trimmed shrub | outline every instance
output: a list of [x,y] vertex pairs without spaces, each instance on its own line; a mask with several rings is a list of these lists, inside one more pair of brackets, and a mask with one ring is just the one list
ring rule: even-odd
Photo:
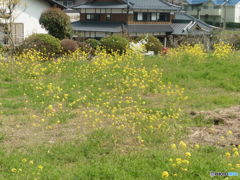
[[95,39],[87,39],[85,42],[91,46],[91,47],[95,49],[100,46],[101,46],[101,42]]
[[143,39],[146,39],[147,40],[147,44],[145,46],[147,51],[152,51],[156,54],[157,54],[162,51],[163,47],[163,46],[159,39],[152,35],[144,35],[146,36],[141,36],[137,38],[137,41],[139,41]]
[[49,34],[61,40],[65,38],[70,38],[72,31],[71,23],[70,18],[65,12],[58,8],[50,8],[41,14],[41,16],[39,20],[39,23],[44,26],[45,29],[48,30]]
[[78,49],[78,45],[76,41],[69,39],[63,39],[60,44],[61,44],[62,50],[64,53],[73,52],[77,50]]
[[34,49],[38,51],[43,52],[49,55],[56,54],[58,54],[59,53],[61,49],[60,40],[48,34],[34,34],[25,39],[24,41],[20,47],[19,48],[20,51],[23,51],[29,49]]
[[127,47],[128,47],[129,43],[129,41],[125,38],[121,36],[117,35],[113,35],[111,36],[107,36],[109,37],[102,38],[100,42],[101,42],[103,49],[104,47],[107,51],[108,52],[117,51],[121,53],[125,52]]
[[78,45],[80,50],[90,54],[93,55],[94,55],[95,51],[95,49],[94,49],[88,44],[84,42],[78,42]]

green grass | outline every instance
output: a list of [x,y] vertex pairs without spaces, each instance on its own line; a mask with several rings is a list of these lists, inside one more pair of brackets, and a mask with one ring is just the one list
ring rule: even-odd
[[[102,180],[119,179],[125,180],[138,179],[162,179],[162,172],[167,170],[170,174],[169,179],[181,179],[185,180],[202,179],[210,179],[209,171],[221,172],[238,171],[238,169],[232,170],[228,163],[237,164],[239,160],[227,160],[224,154],[230,147],[223,148],[201,145],[200,149],[194,149],[193,145],[188,145],[187,149],[174,150],[169,146],[173,143],[179,144],[180,140],[186,138],[186,127],[195,126],[212,126],[212,121],[206,121],[201,117],[193,118],[189,115],[189,111],[211,110],[238,105],[240,104],[240,77],[239,73],[240,65],[240,55],[234,55],[225,60],[215,60],[210,58],[198,63],[193,59],[173,61],[168,60],[164,57],[146,57],[142,63],[131,64],[135,69],[143,67],[150,71],[154,68],[163,70],[163,81],[166,85],[169,82],[185,89],[184,95],[189,97],[179,105],[183,110],[181,117],[176,121],[170,121],[163,132],[149,131],[142,135],[147,144],[140,144],[126,132],[119,131],[109,126],[111,117],[103,117],[106,121],[102,130],[96,129],[92,130],[87,121],[92,119],[84,120],[82,112],[89,108],[88,103],[95,103],[105,107],[105,102],[112,102],[111,106],[118,104],[112,100],[117,99],[122,95],[113,93],[116,97],[106,95],[101,92],[110,92],[111,88],[118,87],[118,83],[123,83],[119,80],[124,76],[138,77],[140,72],[136,71],[124,74],[121,67],[112,71],[113,67],[98,72],[92,71],[93,67],[88,65],[89,62],[66,62],[61,65],[64,70],[60,73],[50,70],[41,78],[36,81],[30,78],[6,71],[0,69],[0,117],[2,116],[0,127],[0,166],[0,179],[74,179],[81,179],[85,180],[96,179]],[[160,93],[153,93],[157,88],[154,83],[146,92],[142,94],[143,100],[136,100],[137,106],[144,109],[150,115],[160,111],[165,115],[171,114],[167,105],[174,100]],[[41,122],[42,116],[48,113],[47,105],[54,105],[58,103],[69,104],[54,117],[49,117],[48,121]],[[184,154],[188,151],[192,154],[189,165],[182,164],[177,167],[173,167],[169,159],[186,158]],[[129,88],[126,95],[133,97],[137,94],[139,89]],[[70,106],[78,97],[82,97],[87,96],[86,100],[74,105]],[[23,144],[19,144],[10,138],[16,133]],[[45,91],[48,87],[52,82],[53,93],[48,96]],[[36,91],[35,87],[40,86],[39,82],[43,83],[43,90]],[[113,115],[120,116],[126,111],[120,110]],[[60,101],[53,95],[58,95],[65,101]],[[61,87],[63,92],[58,93],[57,87]],[[33,114],[37,116],[37,120],[31,118]],[[123,109],[129,105],[122,104]],[[180,168],[188,168],[186,172]],[[68,98],[63,98],[67,92]],[[101,78],[106,74],[108,78]],[[33,122],[39,126],[32,126]],[[220,176],[213,179],[222,179]],[[144,99],[147,103],[142,105]],[[172,176],[177,172],[177,177]],[[104,116],[98,113],[99,117]],[[42,171],[39,165],[43,166]],[[106,110],[106,114],[111,113]],[[95,106],[94,111],[98,110]],[[56,123],[59,119],[60,124]]]
[[224,61],[222,60],[214,60],[212,59],[201,62],[196,62],[193,58],[192,60],[172,61],[167,61],[162,58],[152,57],[146,59],[146,66],[153,66],[155,63],[159,67],[163,69],[164,73],[164,81],[179,85],[181,87],[185,88],[185,93],[189,98],[188,102],[185,104],[185,108],[200,110],[207,110],[230,106],[240,104],[239,94],[240,88],[240,78],[238,70],[240,67],[239,58],[238,56],[234,56]]

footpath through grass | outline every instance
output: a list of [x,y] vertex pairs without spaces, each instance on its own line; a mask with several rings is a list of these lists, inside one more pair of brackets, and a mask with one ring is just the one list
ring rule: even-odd
[[[42,62],[41,57],[37,52],[29,52],[9,61],[0,63],[0,164],[0,179],[125,179],[210,179],[210,172],[240,172],[240,161],[237,147],[227,147],[223,148],[194,143],[188,143],[186,128],[193,126],[212,126],[201,119],[194,119],[189,115],[190,111],[210,110],[239,105],[240,77],[239,73],[240,63],[240,55],[236,53],[231,54],[226,58],[218,58],[209,54],[200,59],[193,55],[162,57],[143,57],[137,53],[129,52],[124,56],[116,55],[108,55],[104,52],[99,52],[97,57],[89,61],[86,54],[79,52],[63,57],[56,61]],[[238,177],[227,177],[231,179],[238,179]]]

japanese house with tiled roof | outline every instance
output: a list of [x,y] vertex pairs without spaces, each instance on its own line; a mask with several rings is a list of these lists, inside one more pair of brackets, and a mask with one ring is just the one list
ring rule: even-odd
[[[109,35],[116,34],[127,34],[133,37],[139,36],[145,34],[151,34],[160,38],[164,38],[170,35],[185,35],[191,33],[195,31],[195,29],[200,33],[209,33],[213,28],[204,23],[195,19],[197,18],[190,18],[182,12],[180,7],[167,2],[162,0],[90,0],[78,5],[72,7],[73,9],[79,11],[80,15],[80,20],[72,23],[74,31],[80,33],[80,36],[84,38],[100,38],[105,37]],[[176,18],[180,17],[180,19]]]

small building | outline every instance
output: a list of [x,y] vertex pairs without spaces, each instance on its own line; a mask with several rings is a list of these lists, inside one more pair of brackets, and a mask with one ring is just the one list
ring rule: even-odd
[[240,23],[240,0],[185,0],[184,10],[190,15],[191,15],[206,22],[208,22],[212,24],[222,24],[224,21],[225,11],[226,13],[226,22],[231,23]]

